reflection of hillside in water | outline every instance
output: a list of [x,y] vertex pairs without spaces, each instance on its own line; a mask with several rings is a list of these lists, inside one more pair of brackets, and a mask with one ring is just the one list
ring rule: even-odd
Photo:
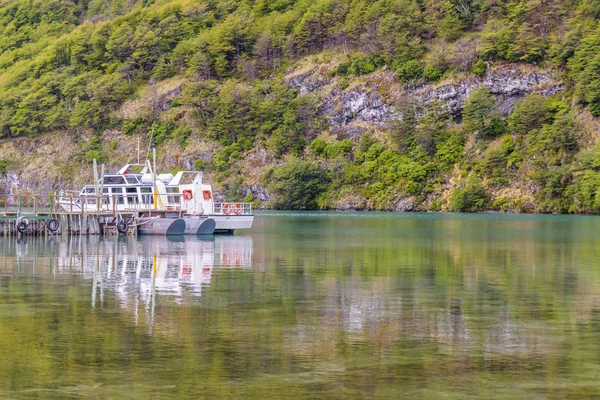
[[81,274],[84,278],[93,280],[93,302],[103,301],[105,290],[113,291],[124,305],[132,301],[150,303],[152,296],[158,295],[174,297],[176,302],[182,302],[185,297],[201,297],[203,287],[210,285],[213,268],[250,268],[252,261],[253,245],[251,237],[219,236],[208,239],[192,238],[141,237],[137,238],[126,237],[116,238],[86,237],[73,237],[68,240],[50,239],[6,240],[0,248],[0,275],[64,275]]

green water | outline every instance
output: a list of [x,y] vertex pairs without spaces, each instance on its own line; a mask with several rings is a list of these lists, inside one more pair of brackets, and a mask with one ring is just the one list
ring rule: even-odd
[[21,242],[0,238],[0,398],[300,398],[563,399],[599,398],[600,387],[600,217],[346,213],[266,213],[257,217],[252,231],[213,239],[116,238],[28,239]]

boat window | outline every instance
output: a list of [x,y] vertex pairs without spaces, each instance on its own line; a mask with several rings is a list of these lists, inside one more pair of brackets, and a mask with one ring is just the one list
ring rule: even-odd
[[153,196],[151,195],[152,191],[152,188],[148,187],[143,187],[139,189],[142,195],[142,203],[147,204],[153,204]]
[[85,193],[88,194],[93,194],[95,191],[93,187],[86,187],[85,189]]
[[117,197],[116,202],[118,204],[124,204],[124,199],[122,195],[123,193],[122,188],[111,188],[112,195]]
[[137,184],[139,183],[137,178],[134,176],[127,176],[125,178],[129,184]]
[[125,179],[121,176],[106,176],[104,179],[104,184],[125,184]]
[[[167,196],[167,202],[170,204],[179,204],[180,202],[180,196],[178,195],[175,196],[171,195],[172,196]],[[178,194],[179,192],[179,187],[166,187],[166,193],[171,194]]]
[[137,194],[137,188],[135,187],[131,188],[126,188],[127,196],[127,200],[129,204],[135,204],[139,203],[138,197]]
[[109,190],[108,188],[103,188],[103,194],[108,194]]
[[192,184],[195,178],[197,173],[193,172],[186,172],[188,173],[183,173],[183,174],[179,183],[180,184],[185,185]]

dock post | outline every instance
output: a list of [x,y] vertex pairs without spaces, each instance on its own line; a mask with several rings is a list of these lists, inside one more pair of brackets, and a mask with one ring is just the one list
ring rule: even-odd
[[65,235],[67,226],[67,216],[63,214],[62,214],[59,216],[60,220],[60,227],[61,235]]

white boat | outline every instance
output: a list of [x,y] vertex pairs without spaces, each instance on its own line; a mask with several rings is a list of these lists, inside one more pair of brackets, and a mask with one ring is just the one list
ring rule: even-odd
[[[183,219],[187,221],[186,234],[194,233],[205,219],[214,219],[214,233],[233,233],[234,230],[251,228],[254,217],[251,203],[235,202],[215,202],[211,185],[203,182],[203,173],[199,171],[180,171],[176,175],[168,174],[155,175],[149,161],[144,164],[127,164],[116,173],[103,175],[95,184],[84,186],[80,192],[61,192],[57,200],[63,210],[76,213],[111,212],[115,215],[128,212],[137,212],[139,216],[151,224],[152,220],[160,218],[171,219]],[[151,228],[145,232],[143,227],[140,233],[151,233]]]

